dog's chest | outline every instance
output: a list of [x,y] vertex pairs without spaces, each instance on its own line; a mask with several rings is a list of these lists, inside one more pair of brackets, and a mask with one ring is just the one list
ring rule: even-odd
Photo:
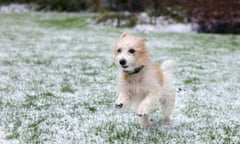
[[146,87],[148,87],[146,83],[143,79],[139,78],[135,78],[137,79],[131,79],[127,81],[126,82],[126,88],[128,92],[131,95],[129,96],[136,97],[144,97],[148,92],[148,88]]

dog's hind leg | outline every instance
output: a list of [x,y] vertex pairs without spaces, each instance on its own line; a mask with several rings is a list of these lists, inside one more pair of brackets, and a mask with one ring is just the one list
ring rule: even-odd
[[149,122],[148,115],[145,115],[140,117],[140,122],[141,124],[140,125],[142,129],[146,129],[149,125]]
[[167,94],[167,98],[166,96],[165,99],[161,100],[160,99],[162,111],[163,117],[165,122],[170,122],[170,116],[174,108],[175,102],[175,92],[171,92],[168,96]]

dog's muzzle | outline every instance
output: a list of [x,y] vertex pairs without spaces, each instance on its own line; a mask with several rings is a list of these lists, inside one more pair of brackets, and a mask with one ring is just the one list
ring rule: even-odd
[[127,62],[126,61],[125,59],[120,59],[119,63],[121,66],[125,66]]
[[125,70],[123,71],[129,75],[131,75],[139,73],[139,72],[146,66],[142,65],[138,67],[136,67],[133,71],[129,71]]

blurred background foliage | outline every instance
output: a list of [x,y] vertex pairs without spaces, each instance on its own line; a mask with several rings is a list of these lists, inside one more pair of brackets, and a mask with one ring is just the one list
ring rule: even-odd
[[[1,0],[0,4],[19,3],[32,3],[37,4],[37,10],[48,11],[64,11],[77,12],[82,11],[101,12],[105,14],[105,18],[109,12],[120,12],[127,11],[131,13],[144,12],[148,13],[151,16],[159,16],[161,15],[168,16],[179,22],[191,22],[198,23],[200,26],[202,31],[209,32],[219,31],[221,33],[226,33],[229,31],[236,31],[232,33],[240,33],[240,0],[137,0],[139,1],[133,0]],[[134,24],[134,18],[131,23]]]
[[179,13],[183,14],[187,14],[187,16],[194,16],[199,15],[197,16],[203,15],[206,17],[222,17],[220,16],[227,17],[225,16],[233,18],[238,15],[239,16],[240,9],[239,8],[240,4],[240,0],[137,0],[139,1],[133,0],[0,0],[0,4],[19,3],[34,3],[38,5],[39,10],[43,10],[68,11],[78,11],[87,10],[96,12],[115,11],[119,11],[140,12],[145,11],[149,12],[153,15],[158,16],[156,15],[169,14],[175,15]]

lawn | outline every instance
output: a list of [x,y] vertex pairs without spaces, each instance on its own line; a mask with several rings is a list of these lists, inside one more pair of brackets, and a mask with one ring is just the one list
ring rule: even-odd
[[[91,25],[86,23],[87,19],[99,16],[95,14],[49,13],[2,14],[0,16],[0,143],[8,144],[43,143],[59,144],[110,143],[175,143],[191,144],[196,143],[219,143],[240,144],[240,35],[189,34],[171,33],[142,33],[129,29],[121,29]],[[137,116],[134,111],[120,112],[114,109],[114,101],[116,97],[117,69],[113,61],[113,49],[116,39],[124,30],[136,35],[148,37],[148,46],[152,60],[160,64],[164,59],[174,59],[178,65],[176,72],[176,90],[181,87],[182,91],[177,92],[176,106],[172,116],[172,120],[169,124],[163,123],[159,110],[155,110],[151,115],[155,122],[150,128],[144,130],[140,129]]]

